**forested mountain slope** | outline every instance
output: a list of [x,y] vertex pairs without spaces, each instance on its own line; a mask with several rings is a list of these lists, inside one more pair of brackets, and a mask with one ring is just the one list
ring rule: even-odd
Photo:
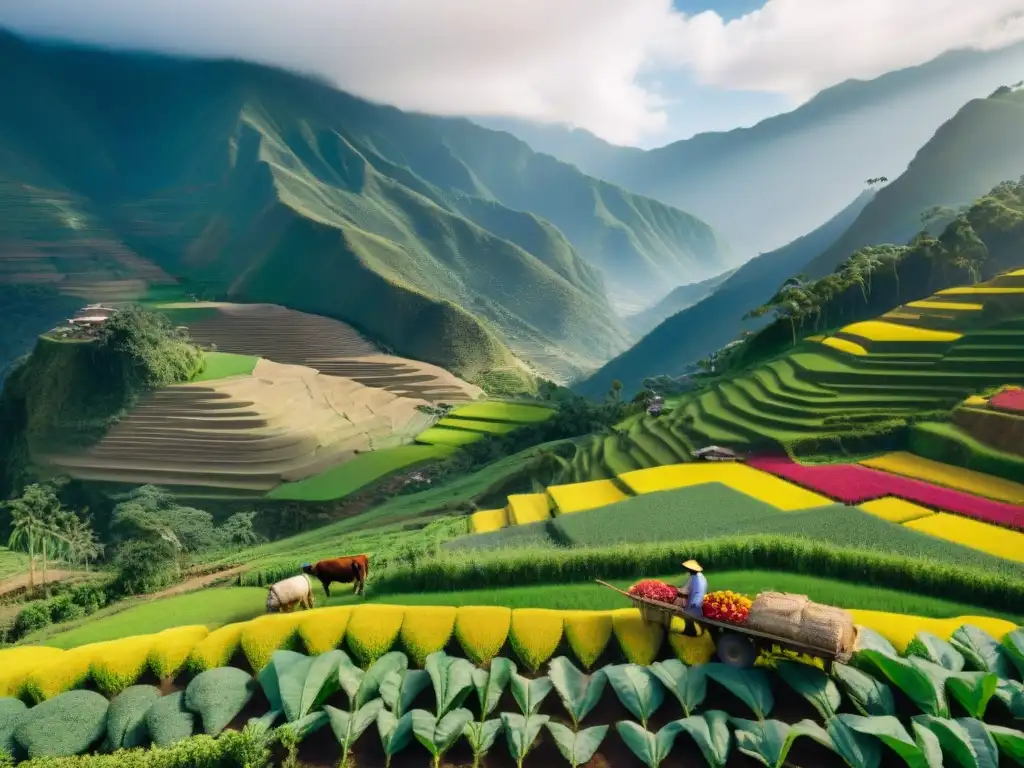
[[[189,279],[233,300],[270,302],[344,319],[401,354],[442,365],[470,378],[515,365],[509,349],[540,366],[542,374],[566,376],[599,363],[626,347],[627,336],[609,304],[609,295],[629,305],[665,290],[663,285],[704,279],[730,265],[718,235],[694,217],[586,176],[570,166],[533,153],[524,143],[466,122],[415,115],[361,101],[317,82],[268,68],[234,62],[191,61],[36,44],[0,34],[0,98],[21,108],[0,114],[0,193],[15,225],[0,223],[0,259],[7,282],[25,282],[22,253],[63,238],[82,244],[85,225],[152,271]],[[35,272],[63,278],[70,267],[45,253],[35,260]],[[61,199],[28,233],[22,231],[25,211]],[[563,370],[543,369],[555,357]]]

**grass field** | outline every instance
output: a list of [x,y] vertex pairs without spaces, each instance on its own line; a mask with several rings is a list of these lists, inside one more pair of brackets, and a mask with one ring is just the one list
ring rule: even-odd
[[221,352],[204,351],[203,356],[204,365],[203,370],[192,379],[193,382],[209,381],[236,376],[247,376],[251,375],[260,358],[250,355],[243,355]]
[[382,478],[399,471],[412,468],[421,463],[446,457],[455,449],[451,446],[439,445],[406,445],[363,453],[322,473],[299,481],[284,483],[271,490],[266,496],[272,499],[302,501],[323,501],[342,498]]
[[475,442],[488,435],[498,435],[505,434],[519,427],[540,423],[551,417],[555,413],[552,408],[536,405],[495,401],[471,403],[457,407],[447,417],[440,420],[437,424],[417,435],[416,442],[428,445],[449,446],[460,446]]
[[15,576],[25,572],[28,566],[28,557],[20,552],[13,551],[5,547],[0,546],[0,580]]
[[[33,638],[38,643],[63,648],[159,631],[175,626],[203,624],[213,629],[228,623],[254,618],[265,613],[266,590],[258,587],[226,587],[208,589],[135,606],[116,614],[94,619],[74,628]],[[985,615],[1021,623],[1021,617],[982,609],[963,603],[811,576],[764,571],[727,571],[709,574],[709,589],[729,589],[750,595],[769,590],[806,594],[816,601],[852,609],[865,609],[940,618],[968,615]],[[443,605],[495,605],[513,608],[540,608],[570,610],[612,610],[629,606],[622,597],[596,584],[543,585],[437,593],[394,594],[366,600],[383,604],[420,606]],[[315,591],[316,607],[362,604],[365,600],[352,596],[348,589],[341,588],[327,600],[317,584]],[[677,572],[656,577],[670,583],[681,583],[685,578]],[[626,590],[632,580],[610,580],[613,585]]]

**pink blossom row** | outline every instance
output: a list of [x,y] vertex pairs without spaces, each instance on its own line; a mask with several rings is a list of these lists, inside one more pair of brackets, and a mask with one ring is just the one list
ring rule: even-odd
[[933,509],[951,512],[998,525],[1024,529],[1024,507],[987,499],[913,479],[902,477],[857,464],[813,465],[801,465],[784,456],[751,457],[748,462],[751,466],[847,504],[854,505],[886,496],[895,496]]
[[998,393],[990,398],[989,402],[992,407],[999,410],[1024,412],[1024,390],[1020,389],[1009,389]]

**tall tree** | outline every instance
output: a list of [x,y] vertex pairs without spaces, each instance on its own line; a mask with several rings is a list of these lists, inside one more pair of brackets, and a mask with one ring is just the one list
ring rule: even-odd
[[26,487],[21,496],[6,503],[6,508],[10,511],[12,532],[9,541],[9,547],[27,551],[30,560],[29,569],[30,588],[34,587],[35,563],[37,553],[41,560],[41,575],[43,588],[48,590],[47,577],[48,560],[58,551],[62,541],[59,531],[59,525],[67,511],[63,508],[52,487],[33,483]]

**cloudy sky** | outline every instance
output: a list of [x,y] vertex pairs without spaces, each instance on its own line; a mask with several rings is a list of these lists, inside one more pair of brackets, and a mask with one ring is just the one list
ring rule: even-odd
[[1024,39],[1024,0],[104,0],[102,0],[3,0],[0,4],[0,25],[20,32],[168,52],[236,56],[322,74],[353,93],[406,108],[445,114],[499,115],[575,125],[616,143],[653,146],[701,132],[746,125],[799,104],[821,89],[850,78],[870,78],[898,68],[919,64],[955,47],[995,48]]

